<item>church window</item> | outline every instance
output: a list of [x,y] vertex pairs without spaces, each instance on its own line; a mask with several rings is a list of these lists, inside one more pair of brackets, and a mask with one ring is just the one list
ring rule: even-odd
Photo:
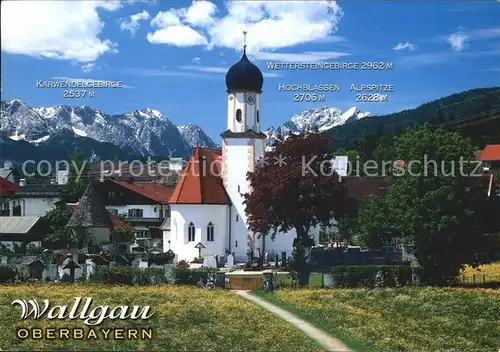
[[256,112],[256,120],[258,124],[260,121],[260,113],[258,109]]
[[214,225],[210,222],[207,227],[207,241],[214,241]]
[[195,241],[195,227],[193,223],[191,222],[188,226],[188,241],[191,242]]
[[242,119],[242,111],[241,109],[237,109],[236,112],[236,119],[238,123],[241,123]]
[[240,192],[240,185],[238,185],[238,192]]
[[235,248],[238,247],[238,241],[235,241]]
[[239,216],[237,214],[236,216],[236,220],[238,223],[239,219]]

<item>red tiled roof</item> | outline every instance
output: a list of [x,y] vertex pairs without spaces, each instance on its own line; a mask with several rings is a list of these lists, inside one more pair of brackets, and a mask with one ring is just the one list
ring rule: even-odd
[[479,160],[484,161],[500,161],[500,144],[491,144],[486,146],[486,147],[482,152],[479,158]]
[[174,188],[166,186],[156,183],[131,183],[127,181],[113,180],[109,180],[123,187],[140,194],[159,203],[163,203],[167,204],[169,199],[172,195],[174,191]]
[[0,177],[0,196],[13,196],[18,191],[19,187],[17,184],[13,183],[2,177]]
[[221,174],[221,160],[222,158],[220,150],[214,149],[195,147],[188,161],[181,174],[178,182],[170,199],[169,203],[174,204],[229,204],[229,199],[223,185]]
[[133,230],[134,229],[132,225],[131,224],[120,219],[118,216],[110,214],[111,221],[113,226],[113,228],[127,228],[131,230]]

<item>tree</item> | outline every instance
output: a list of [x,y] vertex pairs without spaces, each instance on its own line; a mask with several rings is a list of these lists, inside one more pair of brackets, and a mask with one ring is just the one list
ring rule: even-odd
[[371,196],[361,201],[357,218],[356,231],[358,238],[362,245],[371,248],[379,248],[386,242],[390,241],[392,239],[389,235],[391,227],[391,215],[390,210],[387,205],[385,197],[383,196]]
[[428,124],[405,132],[394,140],[395,154],[398,159],[406,161],[405,172],[402,176],[393,176],[387,193],[383,196],[370,201],[361,212],[360,218],[364,224],[364,235],[368,242],[376,240],[378,230],[378,240],[387,235],[387,231],[393,228],[398,231],[391,234],[392,238],[402,236],[405,241],[414,243],[414,253],[422,268],[423,279],[432,284],[444,285],[455,278],[464,264],[477,265],[482,261],[478,254],[484,253],[493,242],[488,234],[496,228],[495,222],[498,215],[493,215],[492,202],[487,199],[484,178],[470,176],[475,164],[468,162],[475,160],[474,149],[469,139],[464,138],[457,132],[448,132],[442,129],[432,129]]
[[113,242],[128,242],[133,240],[135,235],[134,230],[133,226],[132,228],[128,223],[120,223],[120,224],[114,227],[111,236]]
[[[344,184],[339,183],[339,178],[332,170],[331,166],[332,155],[329,151],[329,138],[321,135],[292,135],[272,151],[265,153],[264,160],[256,166],[255,171],[248,174],[247,178],[253,191],[244,195],[249,228],[252,232],[262,235],[270,235],[273,239],[278,232],[283,233],[295,229],[297,236],[294,242],[295,252],[300,256],[304,255],[304,248],[311,247],[311,239],[309,231],[319,224],[325,225],[329,224],[332,218],[340,218],[344,213],[343,205],[348,197]],[[302,273],[298,284],[304,285],[308,282],[310,266],[305,258],[296,258]]]
[[91,171],[90,166],[84,159],[83,153],[80,149],[76,149],[71,163],[70,164],[68,172],[68,179],[67,184],[62,187],[60,193],[62,201],[66,203],[73,203],[78,202],[85,189],[89,182],[91,175],[90,176]]
[[50,228],[50,232],[47,236],[45,240],[46,243],[44,245],[54,249],[59,248],[66,248],[71,245],[73,241],[71,232],[65,227],[73,214],[73,209],[69,206],[65,204],[61,203],[57,207],[46,213],[45,218],[47,221]]

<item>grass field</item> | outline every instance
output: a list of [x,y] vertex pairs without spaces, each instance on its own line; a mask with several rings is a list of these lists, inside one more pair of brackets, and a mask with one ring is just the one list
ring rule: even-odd
[[[0,320],[3,327],[0,331],[0,350],[90,350],[99,351],[106,350],[207,351],[246,351],[250,350],[265,351],[271,350],[282,351],[323,351],[321,347],[300,333],[295,328],[259,307],[248,302],[228,291],[216,290],[203,290],[193,287],[186,287],[169,285],[142,287],[74,285],[37,285],[0,286]],[[79,320],[49,320],[45,317],[40,321],[20,319],[21,309],[17,306],[11,306],[12,301],[18,299],[49,299],[52,305],[61,304],[72,305],[76,297],[93,297],[93,306],[106,305],[113,307],[120,305],[150,305],[155,314],[148,321],[106,321],[97,328],[152,328],[153,339],[138,340],[96,339],[76,340],[19,339],[16,334],[19,328],[82,328],[86,326]]]
[[282,307],[342,340],[357,351],[423,351],[427,352],[438,351],[489,351],[498,351],[500,347],[500,290],[479,289],[414,287],[393,289],[307,289],[303,290],[281,289],[272,294],[266,294],[260,291],[254,293]]

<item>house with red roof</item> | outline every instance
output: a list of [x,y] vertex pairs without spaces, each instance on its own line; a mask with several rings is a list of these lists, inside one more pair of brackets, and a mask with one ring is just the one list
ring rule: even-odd
[[19,187],[18,185],[6,179],[7,178],[0,177],[0,216],[7,216],[16,215],[16,209],[11,209],[11,199],[15,196],[18,191]]
[[167,186],[154,182],[137,182],[134,178],[130,177],[126,180],[108,178],[103,181],[96,184],[95,187],[102,198],[109,213],[116,216],[122,215],[126,222],[131,224],[135,230],[137,240],[145,242],[147,246],[151,245],[152,240],[160,241],[162,238],[161,224],[170,216],[169,200],[174,191],[173,187]]
[[[249,231],[246,218],[243,194],[251,191],[249,182],[246,177],[248,172],[252,172],[255,166],[264,155],[266,135],[262,133],[260,116],[263,75],[259,68],[249,61],[244,45],[243,54],[239,62],[233,65],[226,74],[227,98],[227,130],[222,133],[222,150],[195,147],[181,174],[169,200],[170,210],[170,224],[164,224],[163,248],[165,252],[170,249],[177,255],[178,260],[190,261],[198,257],[201,249],[201,256],[224,256],[230,253],[234,255],[235,262],[245,262],[251,252],[255,256],[260,256],[266,253],[274,253],[280,255],[284,252],[289,256],[292,252],[295,233],[279,234],[272,240]],[[315,235],[319,238],[319,228]]]
[[485,171],[489,171],[495,173],[500,171],[500,144],[491,144],[487,145],[483,151],[479,153],[478,160],[482,161],[485,166]]

